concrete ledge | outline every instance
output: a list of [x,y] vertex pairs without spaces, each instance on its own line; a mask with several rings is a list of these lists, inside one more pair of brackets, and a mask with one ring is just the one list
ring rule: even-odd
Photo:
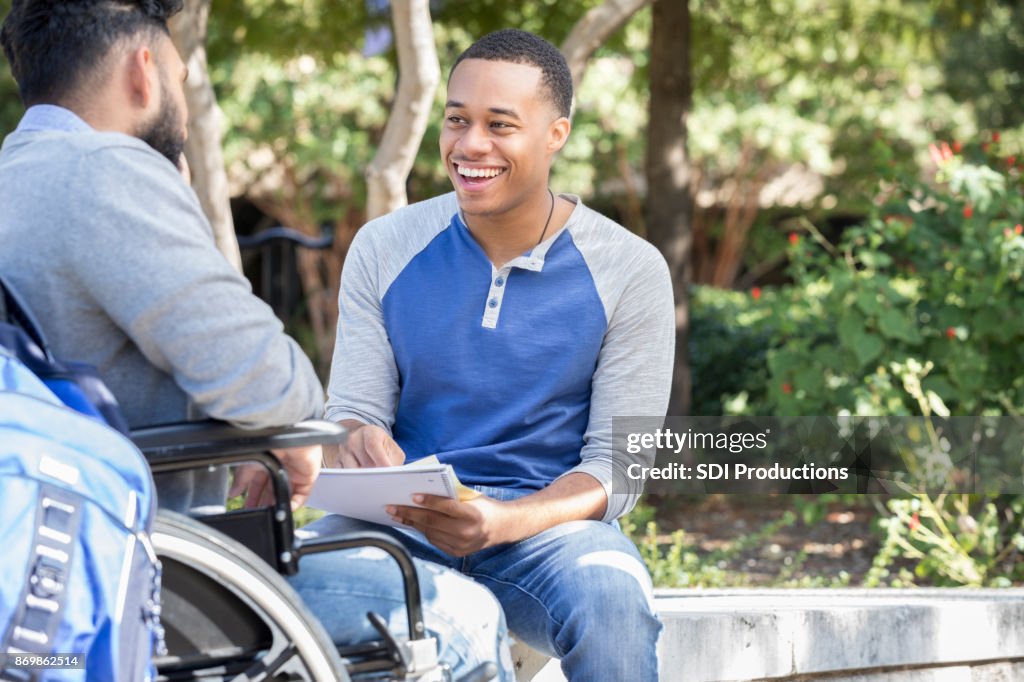
[[834,682],[1002,682],[1024,679],[1024,589],[986,590],[946,589],[878,590],[659,590],[656,595],[658,610],[666,627],[659,643],[662,681],[669,682],[708,682],[769,679],[796,680],[824,679]]
[[[846,682],[1024,682],[1024,589],[979,590],[965,589],[873,589],[807,590],[791,589],[732,589],[724,590],[656,590],[656,605],[665,627],[659,643],[661,682],[712,682],[765,680]],[[538,682],[564,682],[557,660],[550,660],[534,674],[542,659],[531,659],[517,679]]]

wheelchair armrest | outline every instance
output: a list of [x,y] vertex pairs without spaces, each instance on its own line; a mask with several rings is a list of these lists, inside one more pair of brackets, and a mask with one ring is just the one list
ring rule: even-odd
[[347,431],[338,425],[323,421],[306,421],[290,426],[253,430],[242,429],[223,422],[209,420],[140,428],[131,433],[132,439],[145,456],[154,474],[247,462],[258,462],[268,470],[274,494],[274,504],[269,508],[254,510],[240,510],[205,516],[200,519],[251,547],[280,572],[290,575],[298,570],[297,555],[292,549],[294,538],[287,475],[280,462],[270,450],[319,445],[341,444],[347,436]]
[[330,422],[314,420],[305,421],[289,426],[251,430],[237,427],[225,422],[207,420],[139,428],[131,432],[131,439],[151,462],[198,458],[214,455],[231,455],[315,445],[331,445],[343,443],[348,435],[343,427]]
[[295,541],[295,553],[298,557],[329,551],[367,547],[373,547],[383,550],[397,563],[401,573],[404,588],[410,640],[424,639],[426,634],[423,618],[421,594],[414,563],[408,550],[396,539],[386,534],[374,531],[361,531],[353,533],[347,533]]

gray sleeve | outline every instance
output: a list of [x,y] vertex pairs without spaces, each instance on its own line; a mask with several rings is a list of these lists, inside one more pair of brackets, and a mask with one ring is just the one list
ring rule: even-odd
[[326,418],[334,422],[350,419],[382,427],[390,433],[394,422],[399,392],[398,371],[383,319],[381,269],[387,260],[375,256],[375,245],[381,243],[372,236],[373,226],[372,222],[360,230],[352,242],[344,264],[339,292],[339,313],[337,335],[328,390]]
[[[566,473],[581,472],[594,476],[604,487],[608,498],[604,521],[618,518],[633,508],[642,491],[643,483],[626,476],[626,469],[629,463],[646,458],[653,462],[653,452],[628,456],[617,439],[613,445],[612,417],[639,416],[664,417],[668,406],[674,359],[675,331],[675,310],[672,284],[666,262],[650,244],[645,244],[637,258],[620,260],[611,267],[599,272],[598,288],[607,302],[617,281],[621,289],[615,300],[592,382],[591,410],[581,455],[581,463]],[[609,258],[607,252],[599,258]]]
[[[310,362],[295,342],[283,333],[283,327],[268,306],[252,294],[248,281],[234,270],[215,248],[212,233],[195,196],[172,167],[146,150],[125,146],[104,148],[85,156],[77,177],[88,175],[89,182],[73,182],[71,204],[77,207],[76,224],[68,226],[67,268],[74,279],[118,325],[153,366],[170,375],[198,409],[210,417],[253,428],[281,425],[320,415],[324,393]],[[75,187],[88,187],[89,191],[75,191]]]
[[335,422],[350,419],[382,427],[390,434],[395,420],[400,388],[399,374],[385,324],[382,303],[390,286],[413,258],[447,227],[459,207],[453,192],[405,207],[367,223],[357,232],[345,260],[339,290],[339,311],[337,337],[329,381],[326,418]]

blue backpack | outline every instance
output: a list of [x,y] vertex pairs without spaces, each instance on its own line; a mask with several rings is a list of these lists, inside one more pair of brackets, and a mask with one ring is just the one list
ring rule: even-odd
[[0,549],[0,680],[32,681],[69,680],[137,681],[154,678],[153,653],[162,653],[163,640],[159,620],[160,565],[148,539],[155,512],[154,483],[146,461],[126,436],[107,424],[125,427],[112,397],[95,375],[81,366],[59,363],[50,353],[36,323],[10,286],[0,278]]

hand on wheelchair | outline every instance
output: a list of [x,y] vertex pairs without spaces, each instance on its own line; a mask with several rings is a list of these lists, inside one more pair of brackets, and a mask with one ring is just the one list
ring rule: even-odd
[[[291,488],[291,510],[295,511],[305,503],[319,474],[323,459],[323,453],[320,445],[306,447],[272,450],[286,470]],[[244,508],[253,508],[272,505],[275,501],[273,488],[267,468],[259,463],[241,465],[235,470],[233,482],[228,494],[232,497],[246,492]]]

